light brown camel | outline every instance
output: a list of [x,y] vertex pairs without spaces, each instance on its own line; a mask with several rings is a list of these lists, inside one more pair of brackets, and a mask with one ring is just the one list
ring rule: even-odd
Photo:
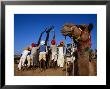
[[69,23],[70,24],[65,24],[62,29],[61,31],[62,35],[67,36],[69,36],[72,40],[73,38],[73,40],[77,46],[77,50],[78,58],[74,65],[75,65],[74,70],[74,72],[75,70],[74,75],[83,76],[93,76],[97,75],[96,70],[97,72],[96,67],[97,69],[96,61],[90,61],[90,53],[89,51],[91,47],[91,31],[93,27],[93,26],[92,24],[86,25],[85,24],[77,25]]

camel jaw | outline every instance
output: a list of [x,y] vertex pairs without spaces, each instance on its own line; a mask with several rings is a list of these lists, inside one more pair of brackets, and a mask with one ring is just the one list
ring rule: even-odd
[[67,30],[69,31],[61,30],[62,35],[66,36],[70,36],[72,32],[72,31]]

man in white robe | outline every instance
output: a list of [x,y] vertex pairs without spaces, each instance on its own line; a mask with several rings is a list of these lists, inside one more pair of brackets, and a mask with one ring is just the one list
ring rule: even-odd
[[22,56],[21,57],[18,65],[18,69],[21,70],[21,67],[24,66],[25,61],[29,52],[31,52],[27,49],[29,48],[25,49],[24,49],[22,53]]
[[54,62],[57,61],[57,49],[56,45],[51,45],[51,48],[52,56],[51,60],[54,60]]
[[30,61],[32,66],[35,65],[33,66],[37,66],[37,61],[38,63],[37,59],[38,60],[37,58],[39,58],[35,56],[37,56],[37,51],[39,47],[37,45],[36,47],[32,47],[31,52],[31,56],[30,54],[31,60],[32,61]]
[[58,57],[57,64],[59,67],[63,67],[64,65],[64,45],[62,45],[61,41],[60,44],[58,47]]

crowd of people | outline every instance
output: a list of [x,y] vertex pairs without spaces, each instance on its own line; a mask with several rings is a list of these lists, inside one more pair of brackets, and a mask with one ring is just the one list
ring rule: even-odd
[[[51,45],[49,46],[45,45],[45,41],[43,40],[41,41],[39,45],[34,43],[31,44],[31,46],[24,48],[24,49],[21,56],[19,61],[18,68],[20,70],[25,68],[25,67],[29,69],[30,68],[39,68],[43,70],[43,69],[50,68],[56,68],[60,67],[63,68],[66,63],[68,63],[66,64],[72,63],[78,59],[77,47],[73,44],[70,44],[72,43],[66,45],[64,41],[61,41],[59,45],[57,45],[55,40],[54,38],[51,42]],[[97,56],[97,50],[95,50],[95,53],[92,49],[90,52],[90,60],[93,59],[98,59],[96,58]]]
[[25,48],[22,53],[18,66],[19,71],[20,70],[24,67],[25,67],[25,66],[29,68],[30,67],[34,67],[38,68],[36,67],[43,68],[58,67],[59,67],[63,68],[66,61],[67,62],[73,62],[73,60],[77,59],[74,57],[76,56],[72,54],[76,51],[76,47],[74,46],[72,51],[72,46],[73,45],[69,44],[66,46],[64,42],[65,41],[61,41],[59,45],[57,45],[55,40],[54,38],[51,42],[51,45],[49,46],[45,45],[45,41],[43,40],[41,41],[39,45],[34,43],[31,44],[31,46]]

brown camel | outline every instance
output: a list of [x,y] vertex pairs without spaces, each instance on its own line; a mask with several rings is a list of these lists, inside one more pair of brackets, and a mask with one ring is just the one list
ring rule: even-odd
[[78,59],[79,60],[75,61],[74,68],[75,70],[74,75],[83,76],[93,76],[97,75],[96,70],[96,61],[92,61],[88,60],[90,59],[90,53],[89,51],[91,47],[91,33],[93,26],[92,24],[87,25],[83,24],[79,25],[71,24],[72,23],[68,24],[65,24],[62,29],[61,31],[62,35],[67,36],[69,36],[72,40],[73,38],[73,40],[77,46],[77,49]]

